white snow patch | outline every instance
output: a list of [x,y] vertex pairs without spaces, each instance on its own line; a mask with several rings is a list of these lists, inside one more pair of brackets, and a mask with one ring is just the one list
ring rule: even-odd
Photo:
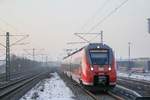
[[53,77],[49,78],[51,79],[46,79],[40,82],[33,88],[20,99],[21,100],[74,100],[73,97],[75,97],[71,90],[67,87],[63,81],[59,76],[57,73],[52,73]]
[[118,76],[119,76],[123,77],[136,79],[141,80],[150,81],[150,74],[141,74],[131,73],[119,72],[118,70],[117,75]]

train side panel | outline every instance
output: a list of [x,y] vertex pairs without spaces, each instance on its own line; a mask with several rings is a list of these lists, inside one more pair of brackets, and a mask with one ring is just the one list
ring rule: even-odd
[[81,66],[82,61],[83,49],[73,55],[71,57],[71,70],[70,71],[72,76],[71,76],[73,80],[74,80],[79,83],[80,83],[81,76],[82,70],[82,66],[81,68],[82,64]]
[[89,45],[73,53],[64,59],[64,63],[62,64],[62,68],[65,73],[71,78],[77,82],[80,83],[84,84],[82,85],[93,87],[100,88],[100,89],[104,87],[108,88],[113,87],[116,85],[116,63],[114,55],[112,49],[106,45],[100,44],[89,44]]
[[88,58],[88,57],[85,50],[84,49],[82,60],[82,71],[81,78],[82,84],[87,85],[93,85],[92,79],[93,81],[92,73],[90,68],[90,64]]

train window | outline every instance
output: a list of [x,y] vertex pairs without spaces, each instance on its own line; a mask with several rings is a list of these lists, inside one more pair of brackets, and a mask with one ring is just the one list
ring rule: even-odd
[[107,65],[109,61],[108,60],[108,51],[106,50],[91,50],[90,52],[90,56],[92,64],[95,65]]

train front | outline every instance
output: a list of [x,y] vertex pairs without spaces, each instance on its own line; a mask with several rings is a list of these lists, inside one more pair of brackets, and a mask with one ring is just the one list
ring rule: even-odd
[[86,69],[85,67],[86,73],[88,75],[83,75],[88,77],[84,77],[85,81],[86,79],[86,83],[90,83],[91,86],[92,84],[92,86],[101,88],[110,89],[110,88],[115,86],[116,84],[116,75],[115,60],[114,55],[112,49],[108,46],[104,44],[98,43],[96,44],[91,44],[87,46],[86,51],[86,58],[89,63],[88,64]]

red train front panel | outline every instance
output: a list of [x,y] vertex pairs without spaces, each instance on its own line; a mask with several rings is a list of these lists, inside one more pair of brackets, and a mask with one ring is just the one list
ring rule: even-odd
[[87,86],[100,86],[98,87],[105,86],[112,86],[112,87],[116,85],[116,75],[115,60],[112,49],[106,45],[100,44],[91,44],[83,48],[69,56],[67,59],[69,58],[70,63],[68,63],[68,70],[66,70],[70,73],[70,77],[74,79],[74,80]]
[[98,47],[95,47],[87,48],[84,54],[83,53],[82,64],[82,75],[81,80],[82,78],[82,83],[86,85],[97,86],[103,85],[104,86],[112,86],[112,87],[116,85],[116,75],[115,60],[113,54],[112,49],[107,46],[102,46],[102,47],[98,45],[96,46]]

